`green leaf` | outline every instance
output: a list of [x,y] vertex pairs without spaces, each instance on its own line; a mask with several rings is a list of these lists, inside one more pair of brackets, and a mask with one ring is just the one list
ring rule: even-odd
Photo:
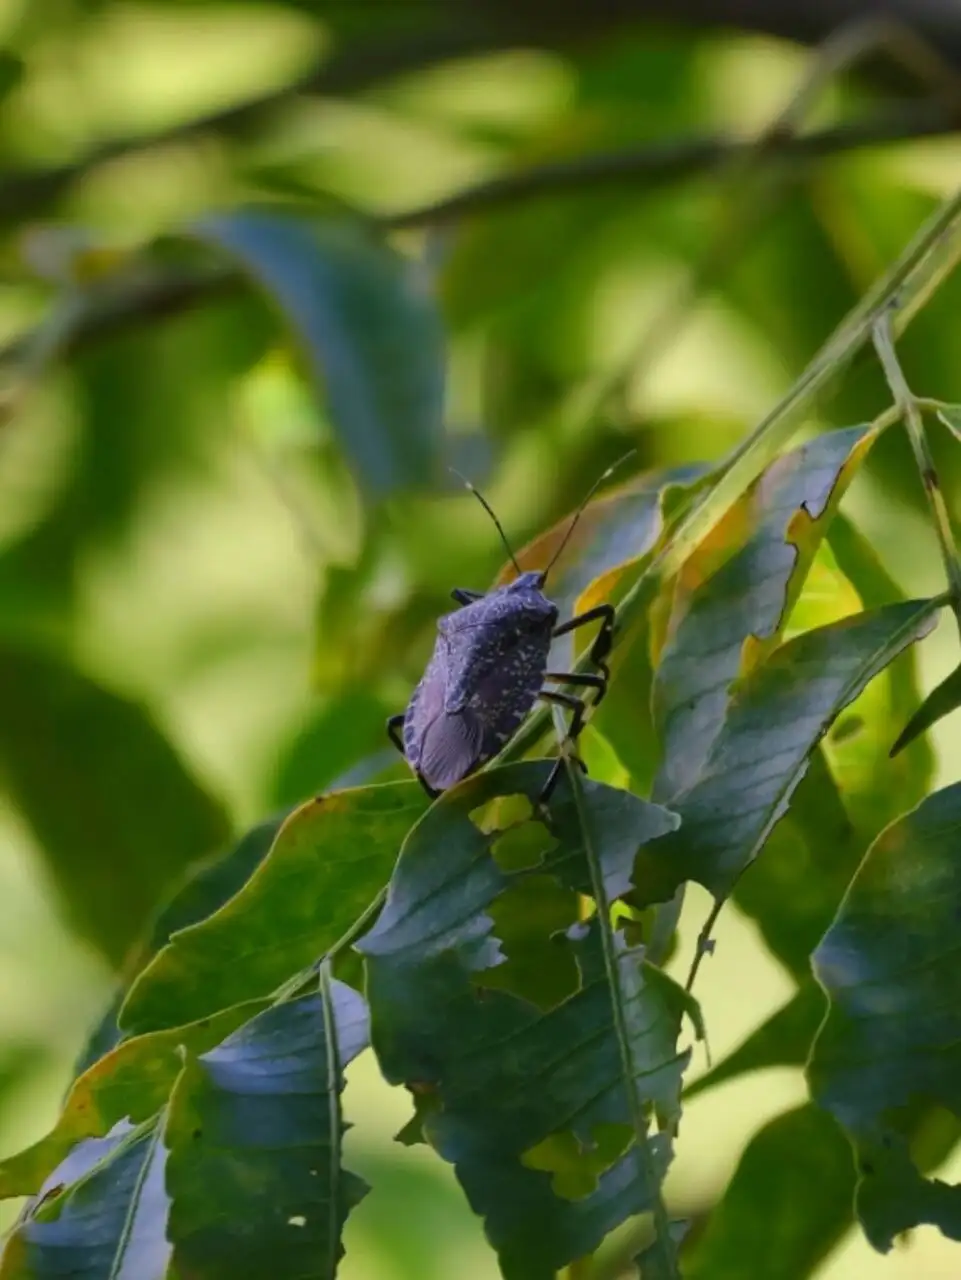
[[930,693],[899,734],[890,751],[892,759],[930,728],[961,706],[961,665],[952,672]]
[[312,373],[323,390],[333,428],[361,486],[375,498],[406,488],[428,485],[435,474],[442,441],[444,396],[444,345],[439,315],[418,269],[391,250],[359,223],[295,216],[284,210],[247,209],[201,219],[192,229],[195,235],[233,255],[281,309],[305,352]]
[[258,1013],[264,1004],[256,1001],[233,1007],[214,1017],[196,1023],[127,1040],[89,1067],[71,1086],[56,1125],[48,1135],[16,1155],[0,1162],[0,1198],[36,1194],[53,1169],[84,1139],[105,1137],[118,1122],[126,1119],[138,1124],[156,1114],[164,1105],[183,1064],[183,1051],[198,1054],[219,1044],[224,1037]]
[[124,958],[161,898],[191,863],[222,845],[228,831],[224,813],[195,779],[143,707],[114,693],[52,655],[3,645],[0,649],[0,775],[3,786],[34,833],[77,927],[117,964]]
[[[482,1216],[506,1277],[545,1280],[567,1262],[590,1253],[604,1235],[628,1216],[649,1209],[670,1156],[670,1134],[665,1131],[646,1139],[653,1182],[640,1170],[597,923],[576,925],[558,938],[556,916],[548,915],[541,944],[547,962],[572,961],[573,983],[546,1008],[506,990],[478,989],[506,958],[493,930],[498,898],[528,878],[553,877],[572,895],[591,891],[578,814],[565,778],[558,786],[544,827],[530,809],[551,765],[543,760],[479,773],[442,797],[408,835],[378,925],[357,945],[366,957],[374,1048],[387,1080],[408,1085],[417,1101],[420,1132],[454,1168],[474,1210]],[[628,1003],[639,1092],[658,1116],[674,1115],[686,1056],[675,1048],[682,1014],[691,1007],[686,994],[660,972],[624,951],[622,965],[633,974]],[[674,816],[631,795],[585,780],[584,796],[610,897],[626,888],[637,844],[675,826]],[[512,862],[503,849],[510,837]]]
[[340,1238],[346,1216],[367,1190],[362,1180],[341,1167],[341,1067],[367,1044],[366,1010],[361,996],[342,984],[322,982],[321,992],[284,1002],[259,1015],[215,1049],[187,1063],[171,1097],[164,1138],[169,1147],[167,1190],[171,1200],[168,1235],[173,1245],[173,1265],[178,1275],[219,1280],[333,1280],[343,1250]]
[[[8,1241],[0,1266],[1,1280],[61,1280],[67,1274],[74,1280],[103,1280],[107,1277],[134,1277],[138,1280],[164,1280],[170,1251],[164,1235],[167,1207],[164,1179],[165,1150],[161,1140],[161,1126],[154,1120],[97,1148],[92,1143],[83,1156],[83,1163],[98,1161],[67,1189],[55,1184]],[[63,1175],[71,1176],[65,1165]]]
[[705,1230],[684,1260],[685,1280],[747,1280],[748,1276],[766,1280],[807,1280],[851,1222],[855,1178],[850,1146],[834,1120],[809,1104],[778,1116],[753,1137],[719,1203],[713,1209]]
[[952,1238],[961,1239],[961,1188],[921,1177],[908,1144],[918,1107],[942,1106],[961,1117],[961,979],[956,961],[958,912],[961,907],[961,878],[956,835],[961,816],[961,786],[953,785],[925,799],[917,809],[886,829],[871,847],[814,959],[815,973],[830,997],[829,1013],[815,1043],[808,1074],[813,1095],[851,1133],[859,1155],[858,1215],[873,1246],[886,1251],[899,1233],[919,1223],[932,1223]]
[[701,772],[721,729],[733,681],[769,656],[798,595],[819,544],[843,494],[878,433],[862,426],[824,434],[776,460],[686,561],[678,577],[668,631],[654,679],[653,700],[655,718],[664,743],[665,759],[654,786],[654,797],[665,801],[689,789]]
[[742,872],[759,853],[807,770],[809,755],[834,718],[899,652],[931,630],[938,601],[912,601],[865,613],[804,634],[784,645],[739,683],[731,698],[725,723],[713,745],[699,780],[672,803],[683,819],[679,830],[641,848],[634,878],[641,904],[668,900],[684,880],[695,879],[720,900],[726,897]]
[[961,406],[951,405],[953,406],[944,406],[938,410],[937,416],[957,440],[961,440]]
[[287,814],[283,812],[251,829],[231,848],[189,869],[180,887],[156,914],[153,924],[142,944],[131,954],[124,968],[124,975],[110,1004],[91,1033],[75,1065],[74,1076],[80,1075],[117,1045],[122,1035],[117,1019],[131,981],[169,940],[173,933],[202,921],[222,906],[239,891],[267,855]]
[[283,824],[268,855],[239,892],[209,918],[178,930],[135,980],[119,1015],[120,1026],[130,1035],[192,1022],[250,998],[266,997],[298,971],[313,963],[349,929],[387,880],[404,836],[429,803],[425,793],[414,781],[328,793],[296,809]]

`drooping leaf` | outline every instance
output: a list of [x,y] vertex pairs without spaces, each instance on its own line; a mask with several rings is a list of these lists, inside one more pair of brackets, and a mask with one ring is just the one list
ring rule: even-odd
[[182,1067],[184,1051],[199,1054],[219,1044],[225,1037],[260,1011],[262,1001],[235,1006],[200,1022],[127,1040],[89,1067],[71,1086],[54,1129],[43,1138],[21,1152],[0,1162],[0,1198],[36,1194],[52,1170],[84,1139],[104,1137],[123,1119],[139,1125],[162,1109]]
[[912,601],[865,613],[800,636],[786,644],[738,684],[730,700],[727,717],[707,759],[699,780],[673,802],[683,821],[679,830],[641,848],[635,878],[640,903],[667,901],[684,880],[695,879],[719,899],[725,898],[743,871],[756,856],[785,810],[808,765],[808,756],[836,716],[901,651],[929,631],[939,604],[931,601]]
[[68,1187],[54,1185],[9,1239],[0,1264],[1,1280],[62,1280],[66,1275],[76,1280],[165,1280],[170,1249],[164,1234],[168,1202],[164,1186],[164,1168],[167,1156],[160,1123],[155,1118],[119,1138],[103,1144],[108,1154],[90,1148],[90,1157],[99,1161]]
[[438,313],[417,270],[358,223],[297,216],[283,210],[239,209],[227,214],[206,216],[193,227],[193,234],[233,255],[281,309],[304,350],[311,372],[323,390],[332,426],[362,488],[375,497],[429,483],[436,472],[443,431],[444,368],[443,337]]
[[52,655],[7,645],[0,647],[0,781],[31,828],[76,925],[114,962],[121,962],[159,902],[190,864],[221,846],[228,832],[224,812],[200,785],[144,708],[109,690]]
[[864,426],[824,434],[774,461],[689,558],[678,576],[667,636],[656,670],[653,689],[654,714],[664,743],[664,761],[654,786],[655,798],[666,800],[689,789],[700,774],[723,722],[731,688],[736,679],[771,654],[842,494],[876,438],[876,432]]
[[957,923],[961,892],[956,832],[961,821],[961,786],[955,784],[928,797],[918,808],[887,828],[871,847],[814,959],[815,971],[830,999],[830,1011],[816,1041],[808,1073],[813,1096],[843,1124],[856,1144],[859,1159],[858,1214],[867,1237],[877,1249],[887,1250],[897,1234],[919,1223],[932,1223],[952,1238],[961,1240],[961,1188],[922,1177],[907,1144],[919,1107],[942,1106],[961,1118],[961,1059],[961,992],[957,962]]
[[747,1280],[748,1276],[766,1280],[806,1280],[844,1232],[852,1218],[855,1175],[850,1147],[834,1119],[810,1104],[787,1112],[767,1124],[749,1143],[728,1186],[709,1218],[705,1231],[684,1259],[685,1280]]
[[299,807],[284,822],[269,853],[240,891],[207,919],[179,929],[133,982],[120,1014],[120,1026],[131,1035],[196,1020],[243,1001],[268,995],[293,975],[316,960],[346,932],[386,882],[404,836],[428,804],[427,796],[415,781],[329,793]]
[[321,991],[271,1007],[202,1057],[189,1059],[171,1097],[164,1138],[170,1150],[166,1187],[171,1200],[168,1231],[176,1274],[210,1280],[333,1280],[343,1249],[340,1235],[348,1213],[367,1191],[364,1182],[341,1166],[341,1140],[344,1127],[340,1109],[342,1066],[366,1045],[367,1021],[363,998],[343,984],[322,982]]
[[[581,924],[556,937],[557,916],[546,917],[542,954],[573,958],[571,987],[538,1006],[508,990],[477,989],[500,964],[511,967],[511,947],[493,934],[499,899],[527,878],[554,877],[571,895],[591,888],[574,800],[564,780],[552,799],[546,829],[529,810],[550,767],[545,761],[482,772],[440,799],[407,838],[378,924],[358,945],[367,960],[373,1043],[386,1078],[409,1086],[417,1102],[421,1134],[450,1162],[497,1250],[504,1276],[539,1280],[591,1250],[612,1227],[649,1207],[670,1156],[670,1134],[661,1131],[636,1147],[597,926]],[[639,1088],[651,1110],[673,1115],[686,1056],[675,1047],[687,996],[660,972],[626,956],[636,983],[629,1001]],[[625,888],[638,843],[674,825],[673,814],[585,779],[584,793],[611,896]],[[527,797],[526,817],[513,821],[502,798],[492,818],[478,819],[495,797]],[[525,826],[535,828],[520,860]],[[511,865],[501,842],[513,836]]]

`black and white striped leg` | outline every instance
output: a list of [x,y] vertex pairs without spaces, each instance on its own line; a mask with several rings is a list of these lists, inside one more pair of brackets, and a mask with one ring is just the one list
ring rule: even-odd
[[589,651],[589,660],[601,674],[602,684],[597,690],[594,705],[598,704],[605,694],[610,676],[610,671],[606,660],[612,650],[616,615],[614,607],[609,604],[603,604],[578,615],[554,629],[553,637],[557,638],[592,622],[600,620],[602,624]]
[[[564,707],[573,713],[566,737],[568,741],[575,743],[584,726],[586,708],[583,700],[572,695],[542,689],[538,696],[543,701]],[[545,805],[555,789],[564,765],[564,751],[555,762],[538,798],[538,805]],[[588,771],[583,761],[574,751],[571,757],[584,773]]]

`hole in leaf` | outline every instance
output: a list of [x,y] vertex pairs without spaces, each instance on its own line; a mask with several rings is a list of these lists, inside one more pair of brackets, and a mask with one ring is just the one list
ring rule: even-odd
[[307,1219],[302,1215],[295,1215],[287,1219],[288,1225],[299,1228],[305,1227],[307,1223]]
[[510,795],[495,797],[474,809],[468,815],[471,822],[481,831],[486,834],[497,832],[526,821],[532,817],[533,809],[530,799],[525,795],[518,793]]
[[515,879],[488,908],[504,958],[501,964],[472,974],[473,984],[482,990],[507,991],[545,1010],[555,1007],[579,988],[580,976],[575,955],[563,936],[565,930],[577,920],[578,906],[577,895],[550,876],[534,875]]
[[530,1168],[553,1174],[552,1187],[557,1195],[568,1200],[583,1199],[596,1190],[600,1177],[618,1161],[629,1148],[633,1135],[629,1125],[606,1123],[591,1129],[591,1141],[585,1142],[570,1130],[554,1133],[522,1154],[521,1163]]
[[540,821],[525,821],[508,829],[492,843],[490,850],[492,856],[500,869],[506,872],[516,872],[536,867],[542,863],[546,855],[558,846],[558,841]]

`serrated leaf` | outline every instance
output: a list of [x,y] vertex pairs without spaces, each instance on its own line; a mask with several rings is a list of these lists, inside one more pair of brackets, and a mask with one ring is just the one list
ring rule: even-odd
[[758,854],[806,772],[809,755],[836,716],[898,653],[930,631],[939,604],[935,601],[912,601],[865,613],[803,635],[787,643],[739,683],[730,700],[726,719],[696,783],[672,803],[683,819],[679,830],[641,848],[635,878],[640,904],[668,900],[684,880],[695,879],[719,899],[725,898],[743,871]]
[[200,785],[145,708],[108,689],[52,655],[8,646],[0,646],[0,777],[5,790],[35,834],[50,871],[78,928],[118,964],[138,937],[158,903],[191,864],[223,844],[228,828],[223,810]]
[[262,1013],[212,1051],[188,1061],[171,1097],[165,1131],[168,1148],[167,1190],[171,1200],[168,1233],[173,1246],[172,1263],[178,1275],[217,1280],[333,1280],[342,1253],[341,1234],[347,1215],[367,1190],[364,1182],[341,1166],[341,1065],[364,1045],[367,1016],[361,996],[342,984],[322,982],[321,992],[284,1002]]
[[748,1276],[774,1280],[806,1280],[848,1227],[852,1216],[854,1169],[850,1146],[834,1120],[809,1104],[776,1117],[751,1139],[721,1199],[711,1213],[703,1234],[684,1259],[685,1280],[743,1280]]
[[858,1214],[870,1242],[886,1251],[897,1234],[919,1223],[932,1223],[953,1238],[961,1238],[961,1188],[923,1178],[909,1154],[908,1139],[919,1106],[941,1105],[961,1117],[961,1056],[961,981],[956,961],[958,912],[961,907],[961,865],[958,860],[956,832],[961,819],[961,786],[953,785],[927,798],[912,812],[886,829],[871,847],[814,959],[815,973],[830,998],[829,1013],[815,1043],[808,1074],[813,1095],[851,1134],[859,1153]]
[[284,822],[268,854],[237,895],[205,920],[178,930],[135,980],[120,1011],[119,1024],[130,1035],[197,1020],[245,1000],[269,995],[297,972],[315,961],[346,932],[386,882],[404,836],[429,803],[417,782],[404,782],[330,793],[297,808]]
[[56,1124],[48,1135],[21,1152],[0,1162],[0,1198],[38,1193],[43,1182],[76,1145],[86,1139],[105,1137],[120,1120],[142,1123],[162,1109],[182,1067],[184,1050],[196,1054],[216,1046],[230,1033],[263,1009],[263,1001],[233,1007],[214,1017],[196,1023],[127,1040],[91,1066],[72,1084]]
[[87,1158],[98,1161],[66,1190],[53,1187],[8,1240],[0,1266],[1,1280],[62,1280],[66,1274],[74,1280],[164,1280],[170,1252],[164,1233],[168,1202],[164,1187],[164,1169],[167,1153],[163,1144],[160,1124],[155,1119],[103,1146],[107,1154],[91,1150]]
[[763,662],[773,651],[841,496],[876,438],[877,432],[861,426],[822,435],[774,461],[685,563],[677,579],[667,635],[655,674],[653,692],[654,715],[664,742],[664,761],[654,785],[654,797],[666,801],[690,788],[704,766],[723,722],[731,688],[738,676]]
[[359,222],[296,216],[282,209],[240,209],[230,213],[202,218],[192,229],[193,234],[233,255],[280,308],[305,352],[311,370],[324,395],[331,422],[361,487],[374,497],[428,484],[436,473],[443,432],[444,380],[444,344],[439,314],[416,268],[381,242]]
[[[441,798],[411,833],[404,846],[380,920],[358,945],[366,958],[374,1047],[387,1080],[408,1085],[416,1098],[423,1135],[451,1164],[498,1252],[504,1276],[540,1280],[575,1258],[590,1253],[604,1235],[628,1216],[649,1207],[670,1156],[670,1135],[664,1131],[646,1140],[653,1185],[639,1169],[610,996],[596,926],[583,924],[545,946],[572,954],[578,980],[574,990],[546,1009],[507,991],[476,988],[503,958],[491,913],[504,890],[526,878],[552,876],[573,895],[591,888],[577,812],[565,780],[550,804],[549,841],[517,871],[504,870],[492,854],[504,832],[494,819],[479,825],[470,817],[498,796],[536,798],[550,763],[532,762],[478,774]],[[628,999],[640,1092],[660,1115],[674,1115],[685,1058],[675,1046],[688,998],[668,977],[624,953],[636,984]],[[639,842],[675,825],[669,812],[588,780],[582,785],[605,876],[612,889],[623,885]],[[603,1170],[589,1159],[590,1149],[612,1126],[621,1134]],[[574,1200],[563,1194],[576,1170],[580,1148],[586,1184]]]

